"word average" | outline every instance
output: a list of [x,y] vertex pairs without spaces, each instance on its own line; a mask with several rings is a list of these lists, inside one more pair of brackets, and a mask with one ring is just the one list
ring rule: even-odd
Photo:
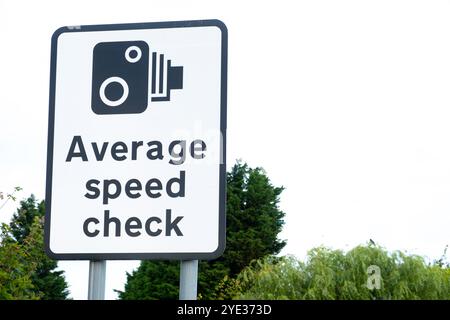
[[[73,137],[65,162],[70,162],[78,158],[85,162],[90,160],[103,161],[108,153],[114,161],[136,160],[145,157],[151,160],[163,160],[165,157],[163,143],[157,140],[153,140],[146,143],[146,147],[144,147],[144,141],[140,140],[127,143],[122,141],[112,143],[105,141],[100,143],[94,142],[90,142],[90,149],[86,149],[86,147],[81,136],[78,135]],[[184,163],[188,152],[192,159],[204,159],[207,148],[206,143],[202,140],[196,139],[189,143],[185,140],[174,140],[169,143],[167,150],[169,157],[169,163],[175,165],[180,165]]]

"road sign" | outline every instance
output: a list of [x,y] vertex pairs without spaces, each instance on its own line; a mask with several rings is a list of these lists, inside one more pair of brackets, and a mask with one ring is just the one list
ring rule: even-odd
[[210,259],[220,256],[225,247],[225,153],[227,54],[227,31],[225,25],[217,20],[64,27],[54,33],[52,40],[47,172],[45,242],[48,255],[56,259],[81,259],[98,260],[121,259]]

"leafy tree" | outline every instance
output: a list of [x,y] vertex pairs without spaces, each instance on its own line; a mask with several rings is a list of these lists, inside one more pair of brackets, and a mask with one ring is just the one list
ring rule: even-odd
[[17,210],[13,215],[10,225],[11,232],[14,238],[17,242],[22,243],[23,241],[30,233],[35,217],[43,218],[45,214],[45,205],[44,201],[38,202],[33,194],[26,199],[25,199],[20,202],[20,206]]
[[278,254],[287,243],[276,238],[281,231],[284,221],[284,213],[278,209],[279,197],[283,190],[283,187],[275,187],[271,184],[269,179],[261,168],[251,169],[245,164],[237,163],[228,175],[227,184],[227,244],[228,250],[225,254],[222,259],[230,269],[230,275],[233,276],[238,273],[253,260],[269,254]]
[[21,246],[32,233],[35,239],[35,246],[30,248],[30,254],[33,255],[37,264],[35,269],[31,276],[31,278],[35,292],[40,294],[41,299],[48,300],[58,300],[67,299],[69,293],[67,284],[63,275],[64,272],[55,270],[57,267],[57,261],[53,260],[46,256],[44,251],[43,232],[43,224],[45,212],[45,205],[44,201],[38,202],[33,194],[30,197],[20,202],[20,207],[14,215],[10,224],[10,231],[14,240]]
[[127,274],[127,278],[126,291],[120,293],[121,298],[132,300],[144,299],[148,300],[152,300],[178,297],[178,287],[173,284],[177,284],[179,272],[179,265],[170,261],[156,261],[152,262],[146,261],[147,262],[142,262],[137,271],[133,271],[133,275]]
[[0,203],[0,210],[9,202],[7,201],[13,200],[11,201],[16,201],[17,197],[16,198],[16,193],[22,190],[22,188],[18,186],[16,188],[15,186],[12,193],[5,194],[7,195],[5,197],[5,195],[1,190],[0,193],[0,201],[3,201],[6,197],[6,200],[2,203]]
[[29,263],[30,256],[28,250],[28,246],[18,244],[12,237],[10,229],[5,223],[1,225],[0,242],[0,300],[25,299],[39,299],[39,295],[35,293],[31,278],[32,275],[36,268],[36,263]]
[[[283,226],[284,213],[278,208],[279,198],[284,188],[273,186],[262,168],[251,168],[245,163],[237,162],[227,175],[227,238],[226,249],[222,257],[211,261],[199,261],[198,293],[200,298],[205,299],[226,298],[226,291],[223,284],[225,279],[232,279],[253,260],[271,254],[278,254],[285,245],[286,241],[281,241],[277,237]],[[179,262],[171,261],[143,261],[137,270],[131,274],[127,274],[127,281],[124,292],[119,292],[119,298],[124,299],[178,299],[179,285]]]
[[[428,265],[422,257],[414,255],[408,255],[400,251],[390,253],[379,246],[371,244],[364,246],[358,246],[346,253],[340,250],[333,250],[323,247],[318,247],[309,252],[305,263],[293,257],[274,258],[270,257],[256,261],[250,266],[243,270],[228,288],[228,294],[237,299],[325,299],[329,300],[384,299],[450,299],[450,269],[435,263]],[[368,272],[370,266],[378,266],[380,273],[378,286],[372,282],[374,274]]]
[[[36,263],[30,263],[25,261],[30,257],[29,252],[29,246],[20,245],[13,239],[10,227],[2,222],[0,232],[0,300],[23,299],[39,299],[39,296],[35,294],[33,285],[31,280],[31,276],[36,267]],[[4,201],[0,205],[0,211],[9,200],[16,201],[15,193],[22,190],[20,187],[15,187],[13,193],[7,195],[0,191],[0,201]],[[32,241],[28,240],[24,243],[28,244]]]

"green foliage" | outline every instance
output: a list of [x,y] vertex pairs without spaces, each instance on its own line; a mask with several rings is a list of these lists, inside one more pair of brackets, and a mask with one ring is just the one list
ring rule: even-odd
[[22,243],[23,241],[30,233],[35,217],[43,218],[45,214],[45,205],[44,201],[38,202],[33,194],[30,197],[20,202],[20,206],[16,212],[13,215],[10,225],[11,231],[14,238],[17,242]]
[[283,220],[285,213],[278,209],[279,197],[283,190],[283,187],[275,187],[271,184],[269,179],[261,168],[250,169],[246,164],[242,164],[238,162],[232,169],[227,178],[227,250],[222,259],[230,269],[230,275],[233,276],[237,274],[253,260],[269,254],[278,254],[287,243],[276,238],[281,231],[284,223]]
[[[238,162],[227,175],[227,239],[226,250],[221,258],[211,261],[199,261],[198,298],[207,299],[228,298],[228,288],[225,284],[232,280],[237,274],[253,260],[271,254],[278,254],[285,245],[286,241],[281,241],[277,237],[283,226],[284,213],[278,209],[279,197],[284,188],[273,186],[266,174],[261,168],[249,168],[247,164]],[[179,262],[143,261],[138,269],[131,274],[127,274],[127,281],[124,292],[119,292],[119,298],[124,299],[178,299],[179,281]]]
[[14,242],[17,246],[27,247],[27,259],[23,260],[23,264],[33,263],[33,267],[29,277],[30,277],[35,295],[45,300],[58,300],[67,299],[68,293],[68,286],[63,275],[63,271],[57,271],[57,262],[47,257],[44,251],[43,222],[44,222],[45,206],[44,201],[38,202],[32,194],[30,197],[20,202],[20,207],[14,215],[10,224],[9,229],[10,236],[9,241]]
[[[119,293],[122,295],[126,295],[126,299],[131,300],[141,299],[143,300],[176,299],[178,296],[178,287],[173,284],[178,282],[179,266],[170,261],[154,261],[151,263],[142,262],[138,269],[131,274],[127,273],[127,282],[126,286],[133,289],[131,290],[127,290],[126,293]],[[158,281],[153,280],[158,278]]]
[[29,242],[27,241],[26,245],[20,245],[12,238],[10,229],[6,224],[2,224],[1,228],[0,241],[0,300],[4,300],[21,299],[21,300],[38,299],[39,295],[36,294],[31,280],[31,276],[36,267],[36,262],[30,259],[29,248]]
[[[6,201],[5,201],[1,204],[0,205],[0,210],[4,207],[9,200],[16,201],[17,197],[16,198],[16,193],[22,190],[22,188],[18,186],[16,188],[15,186],[12,193],[10,193],[6,194]],[[0,200],[4,200],[5,198],[5,197],[4,193],[0,191]]]
[[[397,251],[390,253],[381,247],[375,245],[358,246],[346,253],[340,250],[333,250],[323,247],[316,248],[308,252],[307,261],[303,262],[291,257],[276,258],[270,257],[256,261],[242,271],[232,285],[228,288],[229,294],[238,299],[324,299],[329,300],[416,299],[450,299],[450,269],[436,264],[427,264],[422,257]],[[368,280],[373,274],[368,273],[369,266],[378,266],[380,270],[380,284],[379,288],[368,286]]]
[[[31,279],[31,274],[35,271],[37,262],[31,260],[29,252],[31,239],[27,239],[27,241],[21,245],[14,240],[11,233],[11,228],[2,222],[0,233],[0,300],[23,299],[21,300],[39,299],[39,295],[34,292],[34,288]],[[6,200],[0,206],[0,210],[4,207],[9,200],[16,201],[15,193],[23,189],[15,186],[13,194],[6,194]],[[5,196],[3,192],[0,192],[0,200],[4,200]]]

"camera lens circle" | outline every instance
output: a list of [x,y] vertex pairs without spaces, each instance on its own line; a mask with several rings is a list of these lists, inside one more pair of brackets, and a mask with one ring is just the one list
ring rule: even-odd
[[[129,89],[128,85],[125,80],[119,77],[110,77],[103,81],[103,82],[100,87],[99,92],[100,97],[103,103],[111,107],[115,107],[121,105],[127,98],[129,93]],[[121,85],[123,89],[123,93],[121,97],[119,99],[115,100],[111,100],[106,97],[105,91],[107,87],[107,86],[112,83],[117,83]]]
[[[125,52],[125,57],[128,62],[133,63],[139,61],[142,55],[142,52],[140,48],[136,46],[131,46],[127,48]],[[136,55],[135,57],[131,57],[130,53],[136,53]]]

